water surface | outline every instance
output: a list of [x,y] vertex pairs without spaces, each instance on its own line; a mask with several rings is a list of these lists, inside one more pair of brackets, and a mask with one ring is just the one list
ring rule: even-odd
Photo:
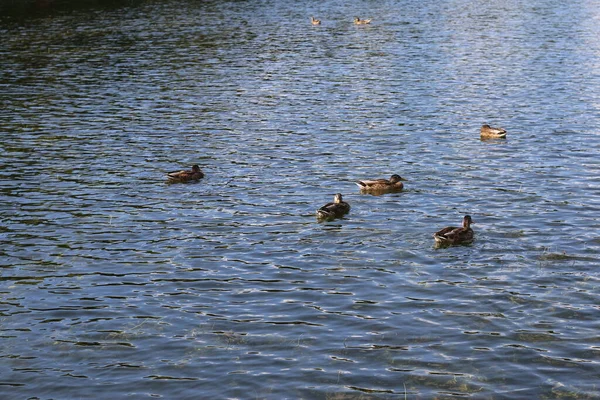
[[[0,20],[0,272],[0,393],[2,398],[257,398],[264,399],[597,398],[600,342],[598,275],[600,167],[600,9],[597,1],[393,1],[377,2],[157,1],[36,8],[6,6]],[[458,224],[467,212],[475,221],[476,242],[469,246],[435,250],[431,234],[445,225]],[[394,172],[408,179],[404,192],[379,196],[361,195],[353,182],[358,179],[388,177]],[[353,208],[344,219],[318,224],[313,211],[341,192]],[[164,172],[199,164],[207,176],[200,183],[167,185]],[[508,129],[507,140],[480,141],[478,131],[483,122]],[[374,19],[369,26],[353,26],[353,16]],[[310,15],[324,20],[321,26],[310,26]]]

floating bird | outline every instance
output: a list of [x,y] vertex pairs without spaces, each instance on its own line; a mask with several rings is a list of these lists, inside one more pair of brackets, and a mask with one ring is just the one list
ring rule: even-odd
[[359,25],[361,25],[370,24],[371,20],[372,19],[367,19],[361,20],[360,18],[356,17],[354,19],[354,24]]
[[341,217],[348,213],[350,209],[350,205],[346,202],[344,202],[340,193],[336,193],[334,197],[334,201],[325,205],[316,211],[317,218],[320,220],[330,220]]
[[196,181],[204,177],[203,173],[200,169],[198,165],[193,165],[191,170],[186,171],[184,170],[171,172],[167,173],[168,180],[172,183],[183,182]]
[[486,124],[481,127],[480,134],[482,139],[483,138],[505,138],[507,133],[505,129],[499,128],[493,128]]
[[321,24],[321,20],[317,19],[316,20],[314,16],[313,17],[312,15],[311,20],[312,25],[319,25]]
[[406,181],[407,180],[394,173],[389,180],[385,179],[367,180],[356,181],[356,184],[360,187],[361,191],[366,192],[374,192],[399,191],[403,189],[403,185],[402,181]]
[[463,219],[463,223],[462,227],[447,227],[433,234],[436,244],[441,245],[452,245],[467,244],[472,242],[474,237],[474,233],[470,226],[473,222],[470,215],[466,215]]

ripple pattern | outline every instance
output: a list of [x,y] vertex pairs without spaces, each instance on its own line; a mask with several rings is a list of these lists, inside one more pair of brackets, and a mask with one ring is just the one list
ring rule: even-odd
[[[191,2],[169,0],[110,5],[99,2],[28,2],[0,6],[0,275],[0,398],[234,398],[296,399],[598,398],[600,202],[600,80],[599,9],[594,1],[550,2],[389,1],[381,2]],[[466,212],[473,216],[476,241],[470,246],[434,249],[431,234],[443,226],[459,223]],[[404,192],[375,196],[360,194],[354,180],[390,176],[393,172],[407,178]],[[344,219],[318,224],[313,212],[339,191],[353,208]],[[207,175],[199,183],[167,185],[164,172],[198,163]],[[484,123],[502,126],[510,133],[505,141],[479,141],[478,128]],[[374,19],[369,26],[353,26],[353,15]],[[311,14],[324,21],[321,26],[310,26]]]

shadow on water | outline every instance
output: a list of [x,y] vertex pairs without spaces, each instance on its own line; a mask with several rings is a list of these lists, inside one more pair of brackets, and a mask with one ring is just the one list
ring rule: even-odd
[[142,4],[145,0],[0,0],[0,20],[5,19],[23,20],[44,17],[76,11],[101,10],[112,10],[124,7],[133,7]]

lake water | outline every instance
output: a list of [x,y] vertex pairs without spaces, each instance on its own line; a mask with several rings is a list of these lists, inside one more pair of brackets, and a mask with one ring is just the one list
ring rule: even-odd
[[[367,1],[151,1],[125,3],[4,2],[0,11],[0,397],[4,399],[80,399],[150,398],[183,399],[581,399],[600,398],[600,3],[596,0],[556,1],[411,0]],[[459,224],[466,213],[473,217],[476,242],[469,246],[434,249],[432,233],[445,226]],[[396,172],[407,179],[404,192],[376,196],[360,194],[354,180],[387,177]],[[340,192],[353,208],[344,219],[318,224],[314,211]],[[198,183],[167,185],[164,173],[199,164],[207,176]],[[485,122],[508,130],[507,140],[480,141],[479,128]],[[374,19],[369,26],[354,26],[353,16]],[[321,26],[310,25],[310,15],[324,20]]]

